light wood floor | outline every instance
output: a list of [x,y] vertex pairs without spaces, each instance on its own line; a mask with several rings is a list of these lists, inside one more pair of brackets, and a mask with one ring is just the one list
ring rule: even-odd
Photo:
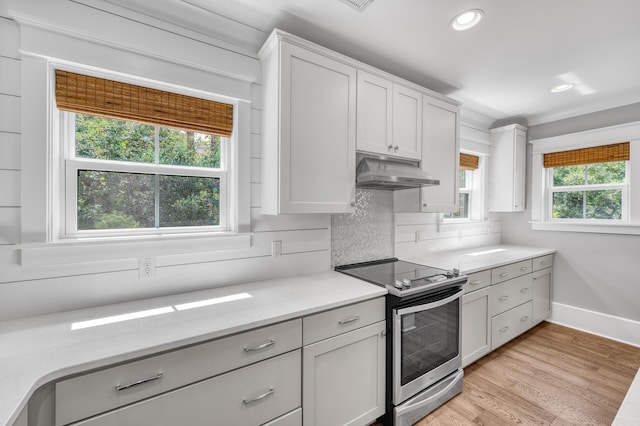
[[640,365],[640,348],[634,347],[554,324],[545,322],[465,368],[464,389],[462,393],[417,423],[418,426],[435,425],[484,425],[491,426],[517,424],[530,425],[610,425]]

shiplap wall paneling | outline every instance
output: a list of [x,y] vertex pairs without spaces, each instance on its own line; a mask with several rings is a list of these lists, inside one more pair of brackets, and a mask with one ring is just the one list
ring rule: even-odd
[[[0,245],[12,245],[20,242],[20,209],[13,207],[2,207],[0,210]],[[5,274],[4,267],[4,263],[1,256],[0,259],[0,270],[4,270],[0,274],[0,284],[3,280],[3,275]]]
[[0,77],[0,93],[5,95],[20,96],[21,91],[20,64],[20,60],[13,58],[9,58],[0,56]]
[[13,20],[6,17],[0,17],[0,56],[17,59],[20,58],[19,48],[20,44],[20,34],[18,25]]
[[0,207],[20,207],[20,172],[15,170],[0,170]]
[[0,170],[20,170],[20,164],[21,155],[20,151],[21,148],[20,143],[20,135],[15,133],[4,133],[0,131]]

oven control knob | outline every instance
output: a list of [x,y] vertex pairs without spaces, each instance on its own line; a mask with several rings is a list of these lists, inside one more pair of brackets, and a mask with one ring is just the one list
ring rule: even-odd
[[399,288],[397,289],[402,289],[403,287],[403,285],[401,281],[397,280],[393,283],[394,287]]
[[406,279],[403,279],[402,283],[405,288],[410,288],[411,286],[411,282],[410,280],[405,278]]

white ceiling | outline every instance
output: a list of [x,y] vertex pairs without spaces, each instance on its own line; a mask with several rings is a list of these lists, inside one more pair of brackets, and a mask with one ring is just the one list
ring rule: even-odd
[[[531,125],[624,105],[640,102],[640,0],[375,0],[364,12],[358,12],[337,0],[154,0],[107,0],[112,3],[147,14],[198,33],[215,36],[255,53],[273,28],[277,27],[463,102],[465,107],[500,121],[512,119]],[[448,24],[457,13],[470,8],[481,8],[486,15],[477,27],[465,32],[454,32]],[[565,82],[575,83],[575,88],[568,92],[552,94],[550,88]]]

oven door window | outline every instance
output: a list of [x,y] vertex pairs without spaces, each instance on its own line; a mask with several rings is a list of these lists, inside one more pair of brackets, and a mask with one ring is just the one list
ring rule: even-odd
[[398,310],[400,317],[400,334],[401,384],[402,386],[428,373],[443,364],[458,356],[459,352],[460,332],[459,322],[460,314],[460,299],[456,298],[445,304],[434,307],[427,307],[438,303],[428,303],[407,309]]

